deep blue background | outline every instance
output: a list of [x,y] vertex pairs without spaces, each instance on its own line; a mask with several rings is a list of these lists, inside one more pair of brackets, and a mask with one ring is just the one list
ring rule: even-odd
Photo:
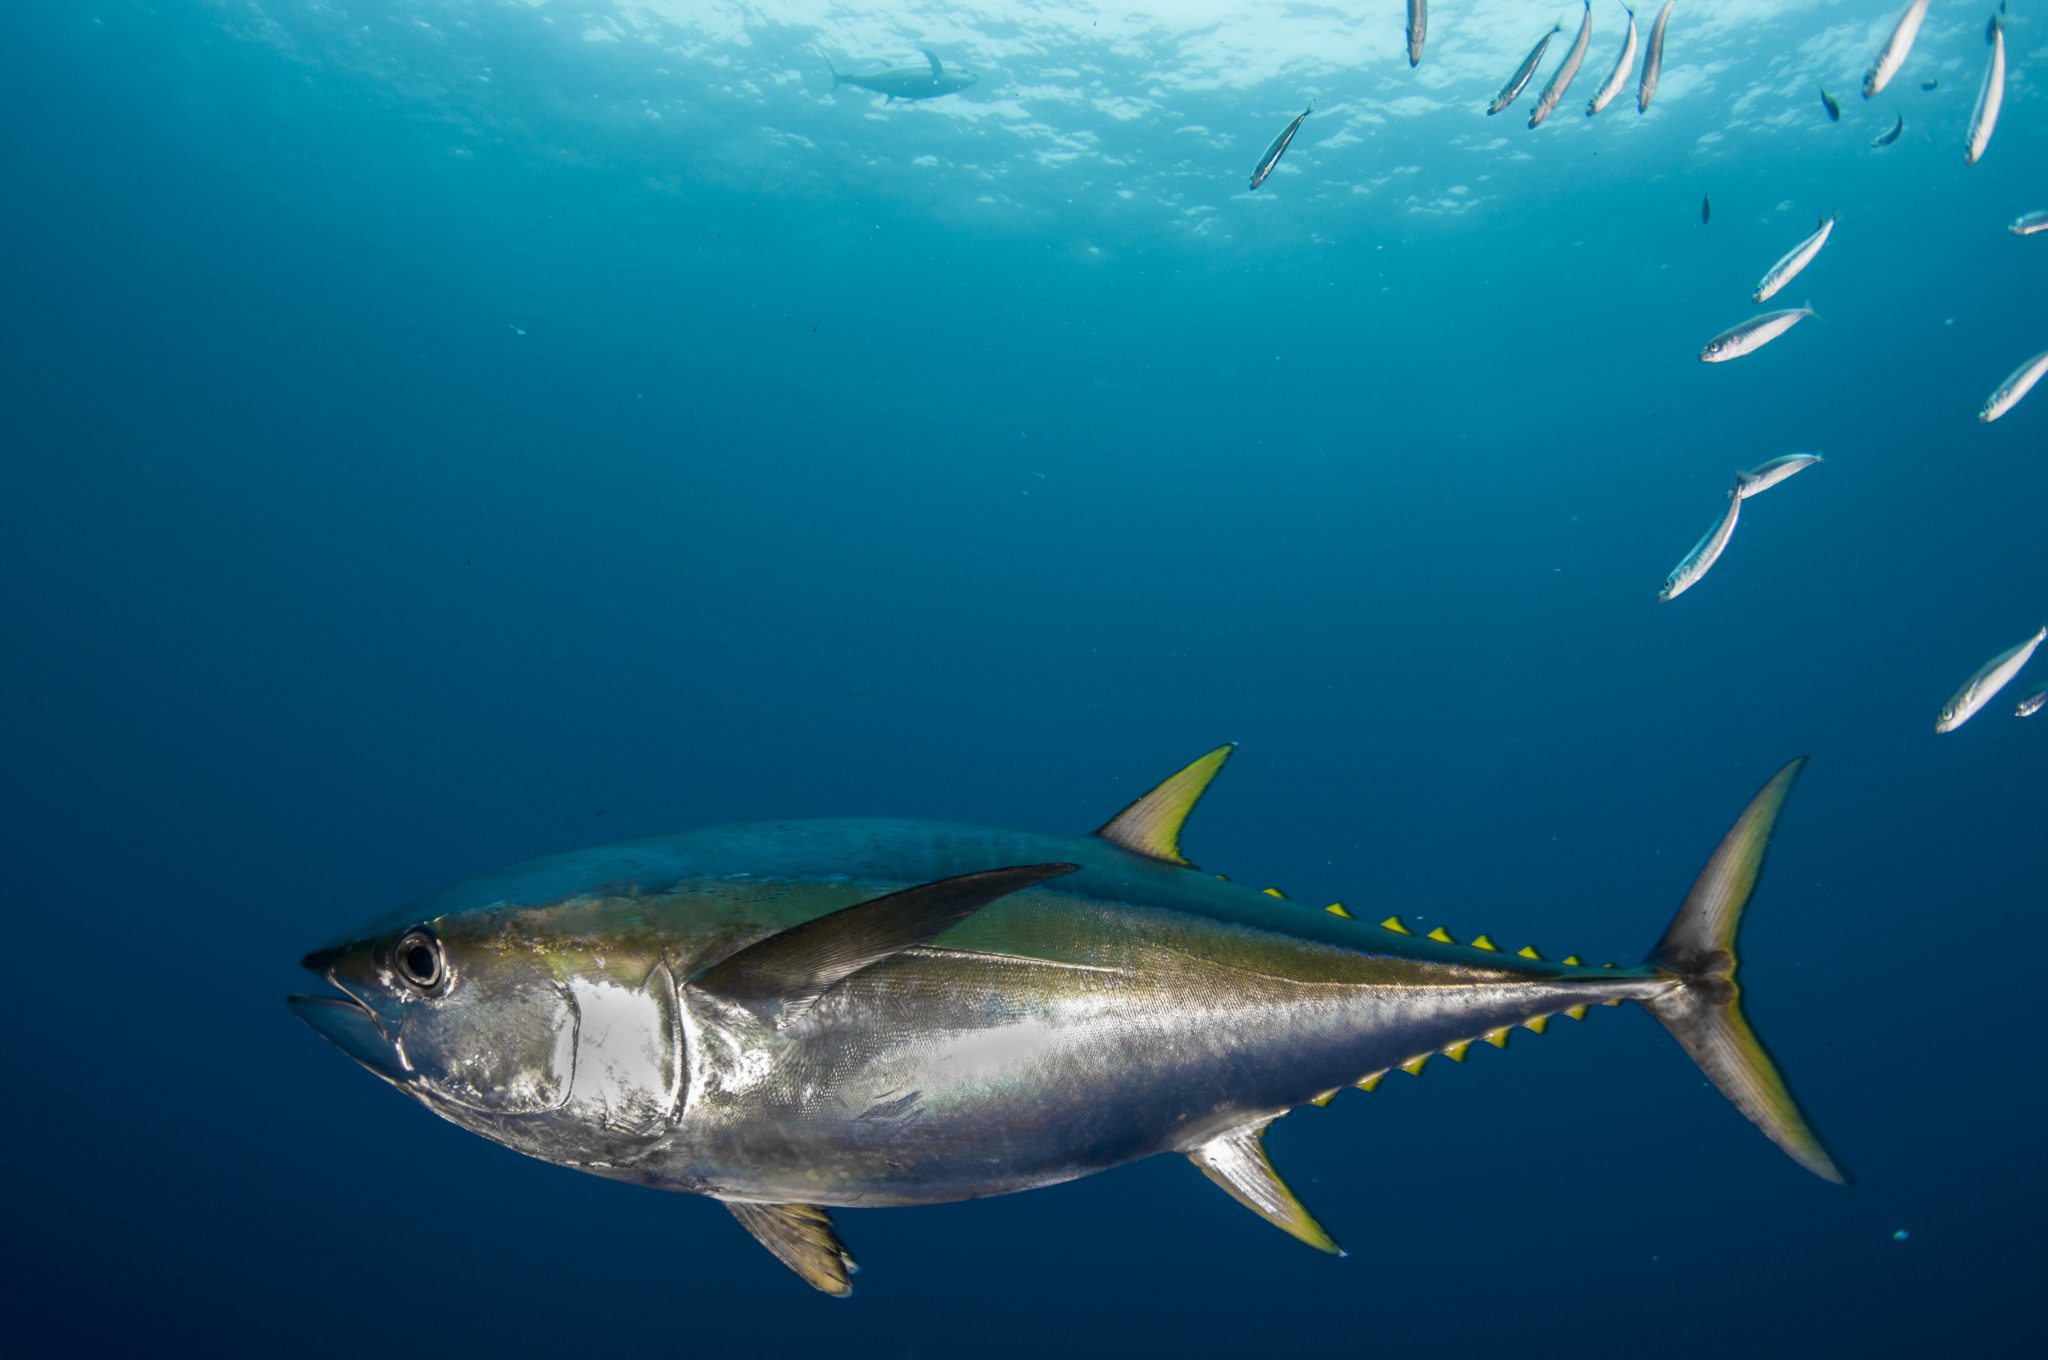
[[[2016,103],[1978,174],[1945,143],[1795,152],[1695,177],[1569,158],[1529,170],[1525,204],[1471,221],[1357,220],[1315,250],[1270,241],[1212,256],[1137,242],[1099,262],[1028,234],[967,233],[850,186],[812,199],[691,185],[655,195],[617,165],[435,155],[433,122],[219,34],[203,14],[39,6],[17,26],[0,97],[0,435],[1,734],[11,939],[10,1335],[131,1349],[180,1339],[351,1355],[375,1345],[624,1353],[766,1346],[923,1355],[1271,1348],[1455,1355],[1625,1345],[1681,1355],[2019,1346],[2043,1262],[2038,1049],[2048,718],[2014,723],[2007,698],[1954,737],[1930,731],[1941,699],[2048,611],[2048,398],[1982,429],[1974,408],[2017,359],[2047,345],[2048,244],[2002,233],[2048,165],[2040,108]],[[1642,1013],[1613,1012],[1282,1121],[1274,1158],[1353,1257],[1333,1263],[1287,1241],[1169,1159],[1020,1198],[839,1217],[866,1269],[850,1304],[806,1292],[709,1204],[602,1183],[493,1150],[368,1082],[284,1012],[299,953],[450,878],[572,844],[758,816],[911,815],[1082,831],[1183,761],[1225,738],[1245,744],[1188,837],[1206,869],[1519,943],[1631,960],[1650,944],[1741,801],[1786,757],[1812,751],[1744,943],[1752,1014],[1859,1187],[1842,1192],[1798,1171],[1728,1109]],[[1784,197],[1839,207],[1844,225],[1807,280],[1823,318],[1735,366],[1693,362],[1786,239]],[[1818,446],[1830,462],[1750,505],[1729,557],[1684,600],[1653,604],[1661,576],[1713,517],[1732,468]]]

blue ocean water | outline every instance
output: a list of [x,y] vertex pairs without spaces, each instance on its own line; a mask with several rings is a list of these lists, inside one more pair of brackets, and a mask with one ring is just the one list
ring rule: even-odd
[[[8,1334],[37,1349],[538,1352],[762,1347],[915,1356],[1325,1350],[1456,1356],[1641,1344],[1669,1355],[1984,1352],[2026,1344],[2044,1190],[2033,979],[2048,862],[2048,721],[2009,715],[2045,663],[1958,733],[1934,735],[1935,710],[1975,666],[2048,620],[2048,397],[1981,426],[1977,405],[2047,339],[2048,243],[2003,228],[2048,201],[2048,24],[2013,3],[2005,113],[1982,164],[1962,164],[1990,5],[1937,2],[1900,79],[1867,105],[1855,87],[1896,14],[1890,4],[1680,0],[1656,104],[1581,113],[1618,44],[1619,8],[1603,3],[1580,84],[1543,129],[1481,109],[1554,9],[1510,0],[1436,4],[1422,66],[1402,55],[1401,7],[960,5],[34,0],[9,15],[0,118],[5,770],[15,960]],[[864,1268],[850,1303],[805,1290],[709,1202],[614,1185],[495,1150],[369,1081],[283,1010],[302,952],[453,878],[575,844],[762,817],[900,814],[1080,832],[1220,740],[1243,744],[1186,838],[1204,869],[1559,953],[1639,958],[1744,800],[1786,758],[1810,752],[1743,941],[1749,1012],[1857,1186],[1808,1177],[1754,1132],[1634,1007],[1293,1114],[1268,1139],[1276,1163],[1352,1255],[1328,1260],[1275,1233],[1172,1158],[1009,1199],[837,1216]],[[1697,363],[1768,265],[1831,211],[1842,225],[1782,300],[1820,315],[1739,363]],[[1719,512],[1733,470],[1803,448],[1828,461],[1749,504],[1728,555],[1684,598],[1655,603],[1662,577]],[[828,75],[919,62],[921,46],[982,77],[963,95],[889,105]],[[1264,188],[1243,188],[1259,151],[1311,97],[1317,108]]]

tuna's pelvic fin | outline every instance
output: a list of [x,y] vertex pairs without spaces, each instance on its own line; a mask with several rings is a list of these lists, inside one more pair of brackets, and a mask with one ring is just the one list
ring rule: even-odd
[[826,1210],[813,1205],[727,1202],[728,1210],[762,1245],[816,1289],[842,1298],[853,1292],[849,1276],[859,1268],[837,1237]]
[[1190,863],[1181,853],[1179,837],[1185,821],[1236,746],[1230,742],[1198,758],[1125,808],[1094,834],[1131,852],[1185,867]]
[[1847,1179],[1808,1124],[1764,1046],[1745,1020],[1735,976],[1738,965],[1737,939],[1743,911],[1757,883],[1776,818],[1806,759],[1802,757],[1785,766],[1751,801],[1702,870],[1687,899],[1645,964],[1681,979],[1681,985],[1643,1003],[1685,1049],[1714,1084],[1737,1108],[1803,1167],[1832,1182],[1845,1184]]
[[694,982],[700,989],[739,1003],[773,1024],[791,1007],[804,1008],[828,988],[864,968],[901,951],[926,942],[1000,897],[1076,871],[1077,864],[1050,863],[997,869],[924,884],[838,910],[752,943],[703,972]]
[[1343,1252],[1292,1193],[1271,1165],[1260,1142],[1268,1121],[1233,1130],[1198,1146],[1187,1154],[1199,1169],[1240,1203],[1299,1240],[1322,1251],[1342,1256]]

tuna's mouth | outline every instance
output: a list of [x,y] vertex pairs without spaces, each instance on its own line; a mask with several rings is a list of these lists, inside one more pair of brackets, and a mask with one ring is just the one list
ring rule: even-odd
[[[319,1034],[378,1077],[395,1083],[404,1082],[408,1073],[394,1044],[386,1037],[368,1006],[344,991],[344,995],[289,995],[286,999],[287,1007]],[[340,989],[326,965],[332,958],[324,951],[307,956],[303,964]]]

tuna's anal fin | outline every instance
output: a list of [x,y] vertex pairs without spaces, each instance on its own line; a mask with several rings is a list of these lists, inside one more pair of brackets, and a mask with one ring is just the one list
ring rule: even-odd
[[1190,863],[1181,853],[1179,835],[1190,813],[1234,750],[1235,743],[1227,743],[1198,758],[1125,808],[1095,833],[1098,837],[1135,853],[1182,867]]
[[1225,1132],[1187,1153],[1192,1163],[1236,1200],[1297,1239],[1319,1250],[1341,1256],[1345,1254],[1286,1186],[1267,1159],[1261,1140],[1268,1121]]
[[1744,909],[1758,881],[1776,817],[1805,763],[1804,756],[1782,768],[1751,801],[1702,870],[1687,899],[1645,964],[1680,978],[1680,985],[1643,1003],[1679,1042],[1711,1081],[1747,1117],[1799,1164],[1830,1182],[1845,1183],[1847,1179],[1808,1124],[1766,1049],[1745,1020],[1735,977],[1738,964],[1737,939]]
[[920,49],[927,58],[930,66],[932,77],[937,79],[943,76],[943,69],[939,58],[929,49]]
[[742,1005],[773,1024],[791,1007],[803,1008],[833,985],[872,964],[926,942],[1000,897],[1076,871],[1073,863],[1049,863],[997,869],[927,883],[832,912],[750,944],[697,976],[694,986]]
[[765,1247],[813,1288],[842,1298],[853,1292],[849,1277],[859,1267],[838,1239],[826,1209],[811,1205],[726,1202],[729,1212]]

